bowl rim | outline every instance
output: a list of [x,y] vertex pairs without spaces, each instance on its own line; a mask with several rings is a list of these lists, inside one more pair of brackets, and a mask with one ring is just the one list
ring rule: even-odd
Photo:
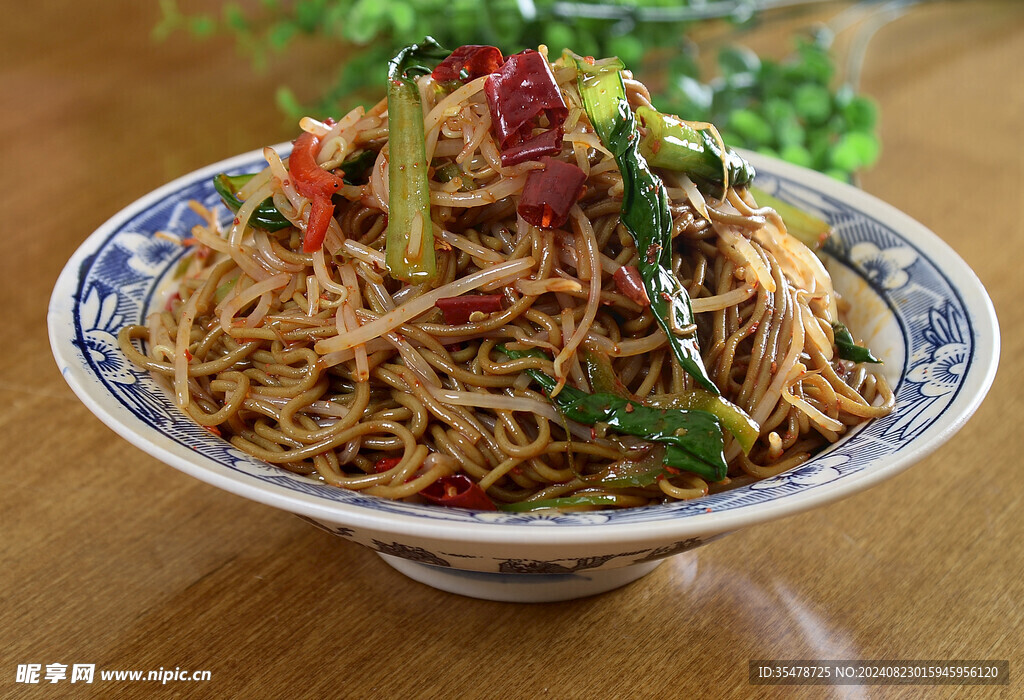
[[[782,498],[737,509],[675,516],[667,512],[665,518],[590,526],[585,522],[549,528],[526,522],[468,522],[375,510],[351,503],[333,501],[262,482],[240,472],[221,473],[208,466],[195,453],[188,459],[173,441],[137,420],[123,420],[104,403],[113,399],[93,380],[75,357],[73,340],[66,331],[77,307],[78,271],[110,236],[129,220],[187,186],[262,158],[262,147],[215,163],[180,176],[125,206],[84,240],[63,267],[52,292],[47,313],[48,334],[54,358],[65,380],[84,405],[114,432],[147,454],[204,482],[253,501],[322,521],[378,533],[409,534],[436,540],[459,540],[476,544],[582,545],[600,543],[630,543],[716,534],[800,513],[841,499],[893,477],[938,449],[966,423],[982,402],[996,375],[1000,348],[1000,333],[994,307],[978,277],[951,247],[921,223],[873,195],[819,173],[756,153],[742,152],[758,168],[799,183],[885,223],[903,239],[928,252],[932,262],[954,284],[970,316],[976,349],[962,386],[945,412],[928,431],[911,439],[919,443],[885,459],[883,464],[850,474],[826,486],[786,495]],[[292,146],[287,143],[271,147],[283,154]]]

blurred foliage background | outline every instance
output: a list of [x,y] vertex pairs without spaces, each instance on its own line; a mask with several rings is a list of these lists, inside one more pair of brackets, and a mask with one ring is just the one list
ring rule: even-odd
[[[376,102],[384,93],[387,60],[401,47],[430,35],[449,48],[469,43],[493,44],[508,54],[544,43],[556,54],[565,46],[583,55],[618,56],[653,90],[656,107],[689,120],[715,122],[729,144],[767,153],[848,181],[877,161],[880,150],[877,105],[856,89],[858,66],[871,33],[912,1],[835,3],[837,16],[826,24],[810,24],[797,31],[782,56],[761,56],[741,43],[746,33],[781,13],[795,14],[827,3],[808,0],[573,0],[265,0],[206,2],[199,11],[184,9],[177,0],[159,0],[162,16],[153,33],[159,41],[182,33],[198,40],[229,36],[251,60],[255,71],[287,58],[301,42],[314,42],[321,49],[345,57],[332,81],[326,81],[319,95],[300,99],[287,84],[276,87],[276,102],[285,115],[339,116],[355,105]],[[872,17],[841,71],[832,49],[835,34],[852,24],[851,17],[856,13]],[[713,24],[727,38],[717,40],[713,57],[694,37]]]

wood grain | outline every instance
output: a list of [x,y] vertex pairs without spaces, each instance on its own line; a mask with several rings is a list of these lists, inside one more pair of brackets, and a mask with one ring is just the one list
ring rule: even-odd
[[[1011,675],[1022,671],[1024,575],[1022,383],[1024,230],[1021,215],[1024,91],[1024,5],[1006,2],[920,4],[878,32],[871,44],[861,86],[881,102],[884,155],[861,185],[932,228],[968,261],[991,293],[1002,325],[1004,358],[991,395],[955,440],[901,476],[838,504],[735,534],[697,552],[674,558],[634,585],[602,596],[561,604],[521,606],[462,599],[404,579],[370,552],[314,529],[293,516],[220,492],[157,462],[116,437],[75,400],[50,359],[44,320],[48,295],[61,266],[87,234],[123,206],[175,176],[228,156],[291,137],[293,131],[272,105],[272,87],[286,80],[306,91],[330,72],[333,59],[309,49],[298,62],[255,75],[231,46],[176,38],[159,44],[150,39],[158,4],[61,2],[27,3],[10,15],[0,53],[0,128],[6,251],[0,262],[6,301],[0,383],[0,523],[3,533],[0,572],[0,695],[18,697],[48,692],[14,683],[18,663],[92,663],[103,669],[207,669],[213,673],[208,684],[99,683],[48,689],[100,696],[331,697],[822,697],[822,688],[754,688],[747,683],[748,659],[1011,659]],[[1022,687],[1016,678],[1010,688],[848,688],[851,697],[1014,697]],[[787,42],[770,24],[751,38],[764,47]]]

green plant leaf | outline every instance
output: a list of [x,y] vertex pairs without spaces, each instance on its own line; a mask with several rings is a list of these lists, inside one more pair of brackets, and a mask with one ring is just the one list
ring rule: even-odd
[[295,25],[282,23],[273,26],[268,30],[267,37],[268,42],[271,48],[276,51],[283,51],[288,45],[297,32]]
[[294,7],[294,17],[296,22],[301,30],[307,33],[314,33],[322,24],[328,4],[327,0],[296,0]]
[[576,42],[576,35],[572,28],[564,24],[558,23],[553,23],[545,26],[543,33],[543,43],[547,45],[553,55],[558,55],[564,48],[574,49]]
[[773,138],[772,128],[764,118],[752,109],[737,109],[732,112],[728,122],[730,129],[741,137],[745,143],[752,147],[770,144]]
[[413,5],[406,2],[397,1],[389,3],[389,15],[394,32],[397,37],[407,37],[421,32],[417,32],[417,15]]
[[[630,34],[625,34],[610,38],[607,44],[605,54],[609,53],[618,57],[622,60],[625,65],[630,66],[635,70],[639,68],[643,61],[645,50],[644,42],[637,36]],[[573,48],[567,45],[566,48]]]
[[797,54],[797,60],[790,69],[801,79],[811,81],[822,86],[828,85],[834,75],[834,65],[826,47],[817,42],[804,39],[798,39]]
[[697,59],[692,50],[684,49],[677,52],[669,59],[667,69],[671,76],[688,76],[696,80],[700,75],[700,69]]
[[806,138],[806,132],[799,120],[796,111],[790,102],[777,98],[772,98],[763,102],[761,106],[761,111],[765,119],[771,127],[774,137],[773,141],[781,147],[789,145],[804,145]]
[[715,92],[712,87],[688,75],[679,75],[672,85],[676,103],[675,110],[681,118],[699,121],[709,119]]
[[183,17],[174,0],[159,0],[159,5],[161,13],[160,19],[153,29],[151,35],[155,41],[162,41],[183,26]]
[[842,107],[841,112],[849,127],[853,130],[869,132],[877,126],[878,108],[874,100],[866,96],[858,95],[851,98],[848,104]]
[[224,5],[222,10],[225,26],[237,32],[248,32],[250,29],[249,24],[241,7],[236,2],[229,2]]
[[827,88],[811,83],[805,83],[797,87],[792,93],[792,101],[798,115],[809,123],[816,124],[826,121],[832,113],[832,101],[831,96]]
[[303,106],[292,91],[286,85],[278,88],[275,94],[275,101],[281,111],[286,114],[294,118],[298,118],[303,114],[304,110]]
[[217,26],[217,22],[212,16],[205,14],[192,16],[187,19],[188,31],[198,38],[207,38],[211,36],[216,32]]
[[387,18],[384,12],[385,6],[380,0],[358,0],[353,9],[348,23],[345,28],[345,37],[357,45],[367,44],[376,38],[381,31]]
[[761,62],[757,54],[747,47],[736,45],[724,47],[719,51],[717,59],[721,74],[727,78],[740,74],[755,74],[759,72],[761,67]]
[[812,167],[813,159],[809,151],[802,144],[796,143],[792,143],[783,147],[779,152],[780,157],[788,162],[808,168]]
[[871,165],[877,160],[880,152],[880,145],[877,138],[872,134],[861,132],[849,132],[841,136],[831,151],[831,166],[849,172],[853,172]]

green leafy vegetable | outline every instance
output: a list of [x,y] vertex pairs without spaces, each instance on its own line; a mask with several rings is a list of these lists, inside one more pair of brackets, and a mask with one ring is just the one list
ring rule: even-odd
[[[245,185],[255,175],[249,174],[230,176],[221,172],[213,178],[214,187],[223,201],[233,212],[237,212],[241,207],[242,203],[237,194],[239,189]],[[274,206],[272,198],[268,196],[253,212],[249,220],[250,225],[269,231],[276,231],[292,225]]]
[[714,395],[700,389],[695,389],[679,394],[669,394],[653,397],[646,402],[649,406],[662,409],[695,410],[705,411],[717,417],[724,429],[734,436],[745,454],[749,454],[760,434],[760,428],[744,410],[719,395]]
[[613,507],[619,504],[619,497],[613,494],[607,494],[595,493],[549,499],[499,504],[498,510],[510,512],[526,512],[544,509],[555,509],[582,506],[602,506]]
[[723,151],[720,144],[709,130],[697,130],[676,116],[663,114],[646,106],[640,106],[636,112],[637,117],[646,128],[646,132],[640,141],[640,152],[651,166],[684,172],[697,184],[719,196],[725,187],[724,176],[728,175],[728,186],[742,186],[751,182],[755,177],[754,167],[728,147]]
[[[657,396],[641,402],[648,406],[665,409],[702,410],[715,415],[719,420],[723,428],[734,436],[745,453],[749,453],[760,434],[759,426],[739,407],[719,395],[712,394],[702,389],[695,389],[682,393]],[[608,393],[636,400],[637,397],[630,393],[616,375],[608,354],[585,347],[582,352],[583,365],[589,382],[595,393]]]
[[664,448],[659,445],[655,445],[639,458],[626,458],[612,464],[594,479],[586,478],[588,482],[600,487],[612,489],[635,488],[644,488],[653,484],[665,474],[664,455]]
[[387,267],[392,277],[411,283],[428,283],[436,276],[436,263],[430,204],[429,178],[425,147],[424,118],[418,89],[414,81],[414,76],[427,74],[450,53],[428,36],[423,42],[405,47],[389,62],[388,79],[389,171],[389,208],[385,258]]
[[467,191],[475,189],[475,181],[468,175],[463,172],[457,163],[451,162],[447,162],[440,166],[435,173],[435,178],[440,182],[446,183],[458,178],[461,180],[460,191]]
[[344,174],[342,179],[345,184],[352,185],[359,185],[367,183],[368,172],[373,166],[379,154],[375,151],[370,150],[366,150],[358,155],[348,159],[341,164],[341,168]]
[[813,251],[820,250],[832,233],[832,227],[826,222],[790,204],[772,196],[756,187],[749,188],[759,206],[768,206],[776,210],[785,223],[788,233],[792,235]]
[[[725,477],[728,468],[723,453],[724,439],[721,426],[715,416],[705,411],[651,408],[631,399],[608,393],[589,394],[570,386],[564,386],[551,400],[568,419],[587,425],[601,424],[618,433],[635,436],[663,445],[665,449],[664,466],[691,472],[711,481],[719,481]],[[558,385],[557,380],[538,370],[530,369],[526,372],[550,395]],[[529,357],[545,357],[540,351],[515,351],[499,344],[496,349],[514,359]]]
[[625,183],[620,219],[634,240],[638,254],[638,266],[655,318],[668,337],[668,342],[681,366],[702,387],[715,394],[720,393],[708,375],[700,354],[691,302],[685,289],[671,271],[672,241],[672,218],[668,208],[667,192],[661,179],[652,172],[639,152],[639,137],[635,119],[626,99],[624,84],[620,72],[623,67],[619,59],[608,59],[592,65],[576,56],[579,88],[587,114],[606,148],[614,155]]
[[862,346],[855,344],[852,334],[844,324],[838,322],[832,324],[835,342],[840,358],[851,361],[869,363],[880,364],[883,362],[873,355],[870,350]]
[[604,352],[587,348],[583,348],[581,355],[589,383],[595,392],[604,393],[609,393],[629,398],[634,398],[615,373],[609,356]]

